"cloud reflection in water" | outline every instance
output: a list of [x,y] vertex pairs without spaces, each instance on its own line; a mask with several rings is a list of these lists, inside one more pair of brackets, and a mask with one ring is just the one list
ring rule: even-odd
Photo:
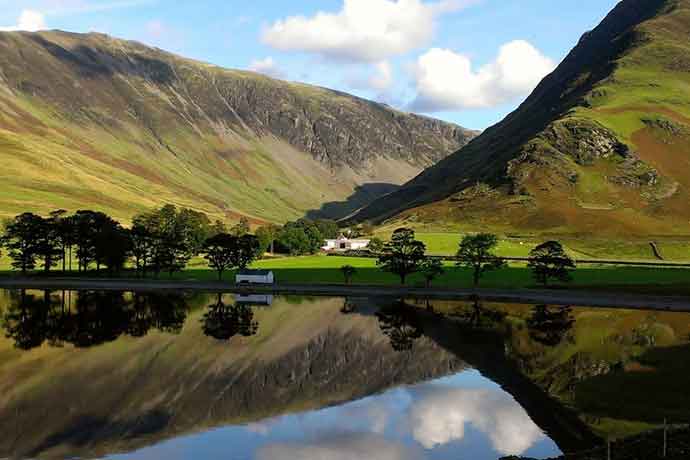
[[488,436],[495,450],[506,455],[521,455],[537,442],[545,438],[543,433],[522,408],[508,395],[499,390],[449,388],[439,387],[423,389],[426,394],[422,399],[415,402],[409,412],[409,422],[414,439],[428,449],[454,441],[458,441],[464,439],[467,423]]
[[[257,460],[280,459],[311,460],[351,460],[367,458],[398,460],[440,458],[435,453],[440,447],[458,443],[457,449],[460,451],[479,436],[485,450],[493,450],[502,455],[521,455],[547,438],[519,404],[511,396],[492,384],[477,378],[480,374],[470,371],[441,381],[398,389],[379,396],[337,407],[314,413],[278,419],[267,425],[271,428],[265,434],[269,439],[281,432],[298,417],[302,438],[290,436],[290,441],[269,443],[257,451]],[[475,383],[484,381],[478,388]],[[466,386],[469,381],[473,386]]]

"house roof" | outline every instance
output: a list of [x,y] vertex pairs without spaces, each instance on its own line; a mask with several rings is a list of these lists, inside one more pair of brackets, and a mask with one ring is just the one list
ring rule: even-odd
[[273,272],[269,270],[260,270],[246,269],[242,269],[244,270],[240,270],[237,274],[239,275],[248,276],[267,276]]

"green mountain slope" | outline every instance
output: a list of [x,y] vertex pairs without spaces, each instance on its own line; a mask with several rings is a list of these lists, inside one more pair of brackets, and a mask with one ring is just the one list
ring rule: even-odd
[[486,131],[467,146],[424,172],[397,192],[380,199],[358,214],[357,219],[382,220],[399,214],[397,219],[418,222],[461,222],[473,228],[511,229],[515,228],[558,233],[600,233],[612,235],[687,234],[690,229],[690,14],[690,0],[623,0],[596,29],[584,35],[576,47],[553,73],[544,79],[526,101],[503,121]]
[[[231,221],[243,214],[257,221],[280,221],[298,217],[329,202],[344,202],[352,194],[359,196],[356,207],[400,184],[466,143],[475,133],[447,123],[393,110],[385,106],[322,88],[279,81],[248,72],[228,70],[176,56],[159,50],[97,34],[80,35],[54,31],[37,33],[0,33],[0,181],[0,217],[25,211],[46,212],[55,208],[98,208],[125,220],[138,211],[168,202],[188,206]],[[368,193],[369,184],[379,184]]]

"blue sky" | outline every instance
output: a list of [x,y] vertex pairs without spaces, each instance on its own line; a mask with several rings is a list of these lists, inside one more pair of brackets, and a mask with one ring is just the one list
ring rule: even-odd
[[78,32],[98,31],[122,38],[131,39],[225,67],[256,70],[276,77],[329,87],[388,103],[400,109],[424,113],[472,128],[483,129],[498,121],[517,106],[544,75],[551,71],[577,42],[584,31],[593,28],[619,0],[580,0],[573,2],[542,0],[176,0],[0,0],[0,28],[7,30],[59,29]]

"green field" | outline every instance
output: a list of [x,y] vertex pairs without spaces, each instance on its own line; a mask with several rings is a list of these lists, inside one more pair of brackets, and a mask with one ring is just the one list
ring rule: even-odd
[[[320,284],[341,284],[345,281],[339,268],[345,265],[353,265],[358,271],[352,280],[354,284],[399,285],[399,278],[389,273],[382,272],[376,265],[375,259],[341,257],[318,255],[313,256],[282,258],[263,260],[255,263],[253,267],[273,270],[279,283]],[[690,293],[690,269],[601,266],[591,266],[578,269],[574,274],[572,287],[601,289],[606,288],[653,293]],[[536,287],[530,271],[522,264],[512,264],[509,268],[486,274],[480,286],[490,288],[523,288]],[[472,288],[472,279],[470,270],[456,268],[453,263],[446,263],[446,273],[432,284],[437,287],[456,288]],[[205,267],[203,260],[195,260],[186,271],[175,275],[175,279],[215,280],[217,275]],[[408,284],[414,286],[424,286],[424,280],[420,274],[410,276]],[[224,278],[232,281],[232,273],[227,273]]]
[[[690,241],[678,238],[650,238],[646,240],[622,240],[545,236],[539,237],[532,235],[524,236],[503,236],[499,243],[497,254],[503,257],[527,257],[532,249],[537,245],[549,239],[554,239],[562,242],[571,256],[576,259],[588,259],[642,261],[658,261],[654,254],[650,245],[652,241],[657,244],[665,260],[676,262],[690,261]],[[457,251],[463,233],[417,231],[416,238],[426,244],[428,255],[454,255]],[[382,232],[378,236],[385,240],[390,237],[390,232]]]
[[[314,255],[315,256],[267,258],[254,263],[253,268],[269,269],[274,271],[279,283],[320,284],[344,283],[344,278],[339,268],[345,265],[352,265],[358,270],[353,279],[354,284],[395,285],[400,283],[397,276],[383,272],[377,267],[375,259]],[[589,264],[580,267],[575,271],[572,287],[605,288],[652,293],[690,293],[690,269],[674,268],[602,266]],[[565,245],[573,257],[601,259],[655,260],[648,243],[587,240],[569,240]],[[523,263],[513,263],[506,269],[486,274],[482,281],[482,287],[493,288],[519,288],[536,287],[530,272]],[[427,245],[429,255],[453,255],[461,238],[460,233],[418,233],[417,237]],[[433,286],[452,288],[467,288],[472,286],[470,270],[456,268],[452,262],[446,262],[446,274],[434,281]],[[504,257],[526,257],[531,249],[541,240],[514,237],[502,239],[497,254]],[[173,279],[194,280],[216,280],[217,274],[209,269],[205,260],[199,257],[192,260],[185,271],[173,275]],[[689,260],[685,255],[689,243],[676,241],[658,244],[665,255],[673,254],[676,261]],[[4,254],[0,259],[0,270],[6,274],[12,273],[9,259]],[[408,285],[423,286],[425,281],[420,274],[409,277]],[[228,272],[223,277],[228,281],[233,279],[233,272]],[[163,274],[160,279],[166,279],[167,275]]]

